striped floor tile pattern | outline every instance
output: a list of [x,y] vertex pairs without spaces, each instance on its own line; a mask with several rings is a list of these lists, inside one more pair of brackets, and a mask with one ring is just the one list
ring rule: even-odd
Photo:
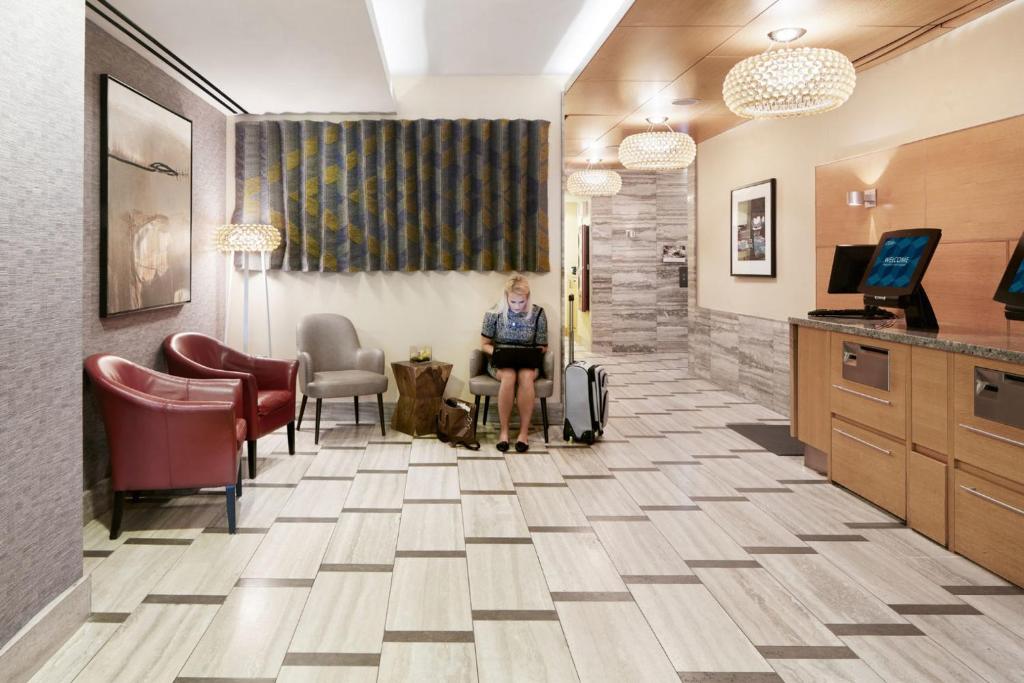
[[774,456],[725,426],[734,422],[784,424],[785,418],[687,373],[684,355],[602,357],[612,377],[612,415],[604,440],[590,447],[561,443],[554,430],[548,447],[536,433],[529,454],[499,454],[492,430],[483,432],[484,448],[473,453],[391,431],[383,438],[375,425],[331,424],[316,446],[308,427],[299,433],[297,454],[288,456],[283,433],[260,440],[259,478],[247,484],[239,508],[239,534],[227,535],[221,496],[213,492],[129,504],[120,540],[109,541],[105,518],[85,527],[84,565],[93,585],[93,615],[35,677],[37,681],[293,682],[326,681],[665,681],[761,683],[772,681],[1021,681],[1024,668],[1024,592],[909,530],[890,516],[802,467],[801,458]]

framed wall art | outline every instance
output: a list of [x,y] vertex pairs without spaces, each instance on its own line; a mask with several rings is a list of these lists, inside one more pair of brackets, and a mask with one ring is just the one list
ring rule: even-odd
[[104,317],[183,304],[191,301],[192,122],[108,75],[102,77],[101,110],[101,223],[100,314]]
[[730,242],[731,276],[776,277],[775,178],[734,189],[731,193],[731,237]]

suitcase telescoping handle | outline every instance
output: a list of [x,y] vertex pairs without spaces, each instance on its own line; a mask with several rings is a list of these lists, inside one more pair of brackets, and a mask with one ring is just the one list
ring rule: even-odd
[[569,308],[569,344],[568,361],[570,365],[574,362],[574,294],[568,294]]

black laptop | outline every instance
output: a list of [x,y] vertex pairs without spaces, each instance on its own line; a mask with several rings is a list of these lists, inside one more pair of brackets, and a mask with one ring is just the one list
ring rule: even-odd
[[542,367],[544,355],[543,348],[535,346],[496,346],[492,358],[492,365],[497,368],[530,369],[538,369]]

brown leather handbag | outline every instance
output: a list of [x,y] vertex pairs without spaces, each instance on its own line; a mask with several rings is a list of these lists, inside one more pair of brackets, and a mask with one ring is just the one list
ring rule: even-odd
[[454,445],[462,445],[472,450],[477,450],[481,447],[476,436],[476,407],[454,398],[448,398],[441,404],[436,419],[436,433],[439,440]]

